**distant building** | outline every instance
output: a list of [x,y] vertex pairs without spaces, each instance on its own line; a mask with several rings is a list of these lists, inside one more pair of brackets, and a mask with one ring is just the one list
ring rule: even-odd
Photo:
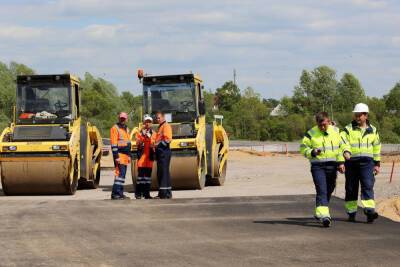
[[285,116],[289,114],[284,110],[284,109],[281,104],[279,104],[270,112],[270,116]]

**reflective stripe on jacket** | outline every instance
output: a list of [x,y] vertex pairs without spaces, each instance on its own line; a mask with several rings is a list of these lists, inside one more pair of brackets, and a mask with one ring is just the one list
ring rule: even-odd
[[150,128],[149,130],[143,129],[143,130],[137,133],[136,136],[137,144],[140,143],[141,148],[143,152],[141,156],[139,160],[138,158],[137,166],[140,168],[152,168],[153,166],[153,160],[150,159],[150,150],[153,149],[151,146],[154,143],[156,135]]
[[363,129],[358,126],[357,122],[353,121],[353,122],[345,127],[341,133],[342,140],[346,143],[346,150],[351,151],[351,158],[354,159],[365,157],[373,158],[375,164],[379,164],[381,157],[381,144],[379,134],[376,128],[367,121],[367,128]]
[[165,146],[167,146],[172,140],[172,130],[171,125],[166,122],[162,122],[164,123],[161,123],[158,129],[158,131],[156,135],[156,144],[160,144],[160,143]]
[[[339,129],[333,126],[329,126],[326,132],[321,131],[317,125],[308,131],[307,131],[304,137],[300,146],[300,151],[302,155],[309,159],[311,163],[324,162],[344,162],[343,152],[344,144],[340,136]],[[321,154],[314,157],[312,155],[312,150],[317,149],[321,150]]]
[[128,164],[130,161],[130,157],[131,143],[130,141],[129,130],[126,126],[124,127],[118,124],[116,124],[111,128],[110,133],[110,139],[111,147],[114,159],[115,160],[119,158],[120,158],[120,160],[121,164]]

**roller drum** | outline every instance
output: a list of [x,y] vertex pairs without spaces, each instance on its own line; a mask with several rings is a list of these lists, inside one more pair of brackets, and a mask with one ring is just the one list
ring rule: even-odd
[[[204,159],[200,162],[198,155],[179,155],[173,154],[170,165],[170,171],[172,187],[173,191],[174,190],[200,189],[204,187],[205,183],[205,178]],[[158,190],[157,169],[157,164],[158,163],[154,162],[152,174],[152,190]],[[137,162],[136,160],[132,162],[132,179],[134,188],[136,184],[137,172],[137,168],[136,166]]]
[[69,157],[49,157],[45,158],[42,157],[38,158],[3,158],[1,164],[1,177],[3,190],[6,195],[23,195],[46,194],[71,194],[75,193],[77,180],[77,167],[75,162],[73,170],[71,167],[71,161]]

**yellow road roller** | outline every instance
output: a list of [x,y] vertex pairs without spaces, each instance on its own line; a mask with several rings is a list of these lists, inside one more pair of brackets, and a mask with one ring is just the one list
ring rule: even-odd
[[80,115],[80,92],[79,79],[69,74],[61,74],[59,75],[40,75],[18,76],[16,90],[16,103],[13,121],[2,133],[0,137],[0,156],[2,189],[6,195],[60,194],[74,194],[78,187],[87,188],[96,188],[100,180],[100,163],[102,148],[102,140],[98,129],[89,123],[82,123]]
[[[172,155],[170,168],[172,189],[201,189],[206,185],[223,185],[225,180],[229,143],[228,137],[222,125],[222,116],[217,116],[212,124],[206,124],[205,115],[205,101],[203,93],[203,82],[199,76],[194,74],[180,74],[180,75],[146,76],[140,77],[143,85],[143,112],[154,116],[157,111],[164,111],[166,119],[172,127],[173,139],[170,145]],[[136,156],[137,148],[135,144],[135,136],[141,125],[133,130],[131,135],[132,143],[132,154],[133,158],[131,166],[132,180],[136,186],[137,172],[137,160]],[[152,176],[152,190],[158,189],[156,164],[154,164]],[[153,129],[157,131],[159,125],[155,124]]]

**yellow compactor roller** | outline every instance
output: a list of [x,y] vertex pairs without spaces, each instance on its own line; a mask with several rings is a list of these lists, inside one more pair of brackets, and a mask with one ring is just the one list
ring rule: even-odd
[[[222,125],[222,116],[217,116],[213,124],[206,124],[205,115],[205,101],[203,93],[203,83],[201,79],[198,75],[190,74],[184,74],[180,75],[154,76],[145,76],[142,81],[143,85],[143,101],[144,113],[153,115],[158,111],[164,111],[167,121],[171,124],[173,133],[173,139],[170,145],[172,152],[172,156],[170,168],[172,184],[172,189],[201,189],[206,185],[223,185],[225,180],[229,142],[227,135]],[[132,131],[132,151],[133,159],[136,157],[135,135],[142,125]],[[156,176],[157,171],[155,162],[152,175],[152,190],[158,189],[158,184]],[[132,176],[133,184],[136,185],[137,171],[136,160],[132,161]],[[154,125],[154,130],[157,131],[159,125]]]
[[60,75],[40,75],[18,76],[17,81],[16,105],[13,122],[2,133],[0,137],[0,156],[2,188],[6,195],[34,194],[74,194],[78,186],[85,188],[97,188],[100,178],[100,165],[102,141],[98,128],[87,123],[82,123],[80,115],[80,93],[79,80],[68,74]]

